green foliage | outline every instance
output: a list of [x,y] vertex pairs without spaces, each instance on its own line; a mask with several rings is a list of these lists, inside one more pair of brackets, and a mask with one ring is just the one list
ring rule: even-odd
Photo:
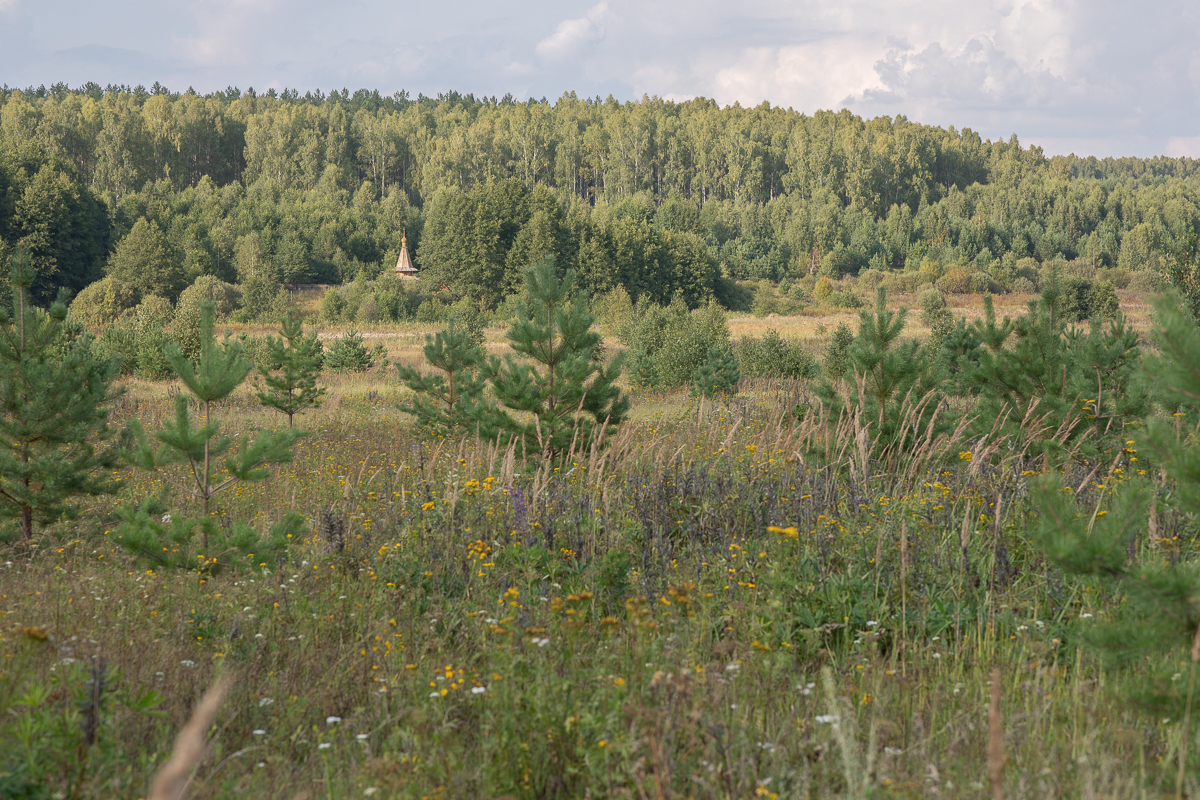
[[738,360],[732,350],[710,347],[703,362],[697,368],[692,377],[692,395],[713,398],[736,394],[741,375]]
[[107,277],[89,285],[74,298],[69,307],[70,315],[88,328],[101,329],[114,322],[138,304],[138,295],[135,289],[112,277]]
[[[237,341],[217,342],[213,333],[213,306],[206,302],[201,305],[201,344],[198,359],[189,361],[175,346],[167,352],[173,369],[202,411],[199,426],[194,422],[189,398],[182,394],[176,396],[175,413],[151,439],[135,419],[129,425],[135,444],[125,455],[129,462],[142,470],[155,471],[172,464],[184,464],[189,494],[200,503],[197,516],[168,512],[165,497],[148,497],[136,506],[124,505],[117,510],[122,521],[115,532],[114,540],[140,560],[155,566],[217,571],[229,567],[250,567],[273,562],[281,555],[288,539],[303,527],[299,516],[286,514],[265,538],[244,523],[220,526],[210,512],[215,497],[235,484],[261,481],[270,475],[268,466],[290,462],[294,443],[304,434],[291,428],[275,432],[258,432],[254,438],[244,437],[236,444],[220,432],[220,425],[213,415],[214,405],[228,397],[247,377],[252,368]],[[199,548],[193,540],[200,533]]]
[[333,340],[324,357],[324,366],[334,372],[361,372],[369,370],[374,366],[375,360],[370,351],[366,348],[362,335],[355,329],[351,328],[341,336]]
[[[1111,667],[1136,666],[1140,678],[1127,686],[1133,701],[1156,717],[1186,719],[1194,693],[1200,633],[1200,614],[1194,601],[1200,593],[1200,574],[1193,559],[1163,559],[1137,546],[1145,533],[1152,488],[1141,478],[1121,482],[1108,508],[1083,508],[1058,476],[1051,476],[1034,491],[1033,500],[1040,511],[1032,533],[1049,558],[1066,573],[1096,582],[1123,598],[1113,617],[1090,626],[1084,638],[1107,656]],[[1193,415],[1200,410],[1200,332],[1191,318],[1189,303],[1177,294],[1156,303],[1155,340],[1161,354],[1148,357],[1145,368],[1159,388],[1164,404]],[[1200,446],[1171,419],[1151,416],[1138,440],[1138,451],[1154,455],[1170,488],[1165,503],[1193,516],[1200,511]],[[1147,672],[1149,662],[1161,668]],[[1180,672],[1189,675],[1186,681],[1178,680]]]
[[320,316],[323,321],[328,322],[336,322],[341,321],[345,308],[345,304],[338,289],[331,288],[326,290],[322,296],[320,307]]
[[637,386],[673,388],[689,384],[696,370],[706,359],[709,347],[728,349],[729,335],[724,310],[714,301],[690,313],[679,296],[666,308],[646,300],[639,301],[619,336],[634,355],[633,379]]
[[465,297],[450,306],[447,316],[447,323],[456,328],[469,338],[475,347],[482,347],[485,337],[484,331],[487,321],[486,317],[480,310],[478,304]]
[[241,290],[212,276],[202,276],[182,292],[176,305],[172,327],[172,332],[182,351],[189,358],[196,358],[199,353],[201,338],[201,306],[205,303],[212,303],[215,320],[222,321],[230,318],[239,306],[241,298]]
[[831,335],[825,351],[823,366],[825,376],[830,380],[838,380],[842,378],[850,366],[849,350],[854,340],[854,333],[847,324],[843,322],[838,325]]
[[137,221],[129,232],[117,245],[106,267],[107,275],[132,288],[141,296],[158,295],[172,299],[176,298],[187,284],[180,257],[156,222],[142,217]]
[[784,339],[772,328],[762,338],[746,337],[738,342],[735,349],[738,364],[741,374],[750,377],[766,376],[771,377],[810,378],[815,376],[819,370],[816,360],[799,342]]
[[77,516],[76,498],[103,495],[118,488],[107,471],[116,463],[116,453],[111,444],[112,431],[108,426],[108,405],[120,392],[113,387],[114,365],[95,356],[88,336],[65,339],[67,306],[59,300],[47,312],[30,304],[30,290],[36,279],[28,248],[18,247],[11,260],[12,310],[0,312],[0,517],[17,520],[25,542],[31,541],[34,523],[47,524]]
[[324,350],[315,328],[305,335],[299,318],[294,314],[290,314],[282,320],[279,338],[268,337],[265,343],[269,356],[269,366],[258,369],[267,390],[258,394],[259,401],[266,407],[273,408],[287,416],[289,430],[293,427],[293,416],[305,410],[319,407],[326,390],[315,385],[323,364]]
[[1032,453],[1073,451],[1093,453],[1106,437],[1119,442],[1126,422],[1142,417],[1148,410],[1146,390],[1138,377],[1139,354],[1137,336],[1119,313],[1106,323],[1095,317],[1087,331],[1066,328],[1062,298],[1051,284],[1023,316],[997,324],[990,294],[984,297],[984,317],[945,342],[943,362],[952,375],[952,392],[976,397],[974,430],[980,435],[1008,436],[1016,445]]
[[483,354],[470,331],[456,326],[452,320],[447,329],[432,336],[426,333],[423,351],[427,364],[441,373],[423,373],[410,365],[396,364],[400,381],[415,394],[412,405],[412,411],[422,426],[444,434],[472,428],[472,408],[480,401],[486,384],[479,374],[479,366],[483,359]]
[[861,311],[858,331],[846,352],[843,379],[827,378],[817,386],[816,392],[832,419],[838,419],[843,413],[858,414],[860,420],[868,426],[871,445],[877,457],[895,456],[909,449],[919,440],[931,438],[947,428],[947,415],[938,413],[942,394],[939,383],[940,365],[936,353],[914,340],[900,338],[906,324],[907,310],[903,308],[896,312],[888,310],[886,288],[879,286],[875,311]]
[[479,366],[482,374],[489,382],[499,406],[475,405],[471,412],[483,439],[501,437],[523,441],[524,448],[551,457],[561,453],[575,442],[587,442],[594,436],[604,436],[624,421],[630,403],[615,384],[622,371],[623,359],[619,354],[606,366],[598,359],[600,336],[590,329],[594,318],[588,311],[586,296],[574,293],[574,273],[569,271],[560,279],[552,259],[546,259],[527,272],[524,292],[528,302],[518,306],[518,317],[506,336],[517,356],[528,360],[532,365],[507,355],[503,362],[493,356]]

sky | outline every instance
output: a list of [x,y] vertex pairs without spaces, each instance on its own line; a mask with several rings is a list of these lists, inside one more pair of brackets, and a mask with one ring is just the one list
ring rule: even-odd
[[646,95],[678,100],[699,96],[750,106],[765,102],[807,113],[845,107],[868,117],[900,114],[921,123],[974,129],[987,139],[1017,135],[1023,144],[1040,144],[1048,154],[1200,157],[1200,3],[1115,0],[999,0],[990,3],[965,0],[600,0],[528,0],[500,4],[492,0],[174,0],[0,0],[0,83],[16,87],[53,83],[162,84],[178,92],[193,87],[202,93],[223,88],[373,89],[431,95],[452,90],[481,96],[555,99],[566,92],[632,101]]

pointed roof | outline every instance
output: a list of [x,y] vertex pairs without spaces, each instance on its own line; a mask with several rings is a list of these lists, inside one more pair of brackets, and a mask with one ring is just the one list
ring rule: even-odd
[[395,270],[397,276],[402,277],[415,277],[419,273],[412,263],[407,249],[406,234],[402,238],[402,245]]

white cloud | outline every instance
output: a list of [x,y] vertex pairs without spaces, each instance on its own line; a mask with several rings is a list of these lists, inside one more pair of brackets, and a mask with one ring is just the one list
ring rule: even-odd
[[1165,154],[1172,157],[1185,157],[1200,158],[1200,136],[1193,136],[1189,137],[1170,137],[1167,141]]
[[851,37],[836,37],[808,44],[775,48],[763,47],[747,49],[733,65],[718,70],[714,76],[712,94],[721,103],[729,104],[736,100],[746,105],[755,105],[766,99],[774,105],[790,105],[803,110],[840,107],[852,98],[861,97],[865,91],[883,87],[874,67],[878,51]]
[[14,13],[18,10],[19,0],[0,0],[0,13]]
[[601,40],[604,36],[604,30],[598,24],[608,12],[608,3],[604,1],[591,8],[584,17],[565,20],[559,23],[554,33],[538,42],[535,48],[536,53],[543,58],[553,60],[562,59],[577,53],[580,48],[588,43]]

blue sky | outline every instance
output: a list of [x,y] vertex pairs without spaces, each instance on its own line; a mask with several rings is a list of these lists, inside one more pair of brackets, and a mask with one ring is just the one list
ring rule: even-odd
[[844,106],[867,116],[903,114],[916,121],[973,128],[990,139],[1017,133],[1023,142],[1040,144],[1051,154],[1073,152],[1083,155],[1200,155],[1200,3],[1027,0],[987,2],[889,0],[741,0],[623,0],[499,3],[476,0],[421,2],[278,0],[114,0],[0,0],[0,82],[13,86],[58,82],[139,83],[205,91],[227,87],[329,89],[346,87],[433,94],[451,89],[483,95],[556,98],[566,91],[632,100],[647,94],[679,99],[702,95],[726,104],[769,102],[807,112]]

